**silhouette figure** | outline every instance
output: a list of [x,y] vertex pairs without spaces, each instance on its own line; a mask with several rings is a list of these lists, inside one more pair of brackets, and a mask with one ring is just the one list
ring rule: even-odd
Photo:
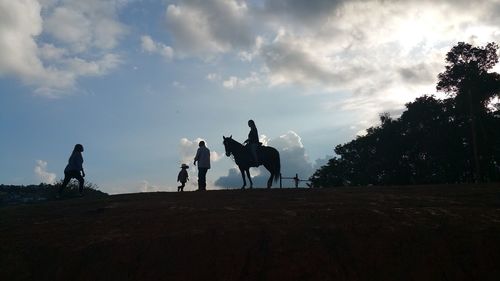
[[198,161],[198,189],[199,191],[206,190],[206,175],[208,171],[209,168],[210,170],[210,151],[206,146],[204,141],[200,141],[198,150],[194,159],[194,166]]
[[[249,170],[254,164],[253,157],[246,147],[232,138],[232,136],[228,137],[223,136],[223,143],[225,147],[226,155],[228,157],[232,154],[236,163],[238,166],[242,175],[243,183],[242,189],[245,189],[246,184],[245,173],[250,183],[250,188],[253,188],[253,182],[252,182]],[[276,182],[280,176],[280,159],[279,152],[275,148],[266,146],[259,146],[258,151],[260,162],[270,173],[270,177],[267,183],[267,188],[272,187],[272,181]]]
[[79,184],[79,191],[80,195],[83,195],[84,180],[85,174],[82,164],[83,164],[83,160],[82,153],[85,150],[81,144],[76,144],[65,168],[64,173],[65,176],[62,184],[58,192],[59,197],[63,190],[67,185],[72,178],[78,179]]
[[253,162],[254,160],[255,167],[259,166],[257,150],[261,143],[259,142],[258,131],[255,124],[253,120],[249,120],[248,123],[249,128],[250,126],[250,131],[248,135],[248,139],[244,141],[244,145],[245,143],[249,148],[253,157]]
[[184,164],[181,165],[181,170],[178,175],[177,180],[177,181],[181,183],[181,186],[178,186],[178,192],[182,192],[184,187],[185,187],[185,183],[189,180],[187,170],[189,167],[188,165]]
[[296,174],[295,177],[293,177],[294,182],[295,186],[295,188],[299,188],[298,187],[300,180],[298,176],[298,174]]

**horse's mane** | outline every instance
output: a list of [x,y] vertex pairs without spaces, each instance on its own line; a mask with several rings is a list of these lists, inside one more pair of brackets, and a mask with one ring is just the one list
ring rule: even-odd
[[231,138],[226,138],[226,140],[229,140],[233,143],[239,146],[239,147],[243,147],[245,146],[241,143],[230,137]]
[[228,145],[233,148],[231,149],[233,153],[232,153],[235,158],[239,155],[245,154],[244,149],[245,151],[245,146],[239,142],[235,140],[231,137],[228,137],[230,138],[225,139],[229,141]]

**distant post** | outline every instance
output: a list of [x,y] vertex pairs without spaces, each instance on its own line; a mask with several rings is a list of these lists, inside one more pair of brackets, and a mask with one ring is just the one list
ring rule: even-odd
[[280,172],[280,190],[282,187],[282,175]]

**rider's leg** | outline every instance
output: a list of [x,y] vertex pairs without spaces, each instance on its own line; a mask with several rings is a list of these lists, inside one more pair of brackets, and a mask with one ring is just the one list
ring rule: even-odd
[[251,145],[251,149],[254,162],[257,163],[258,163],[258,158],[257,151],[258,145],[253,143]]

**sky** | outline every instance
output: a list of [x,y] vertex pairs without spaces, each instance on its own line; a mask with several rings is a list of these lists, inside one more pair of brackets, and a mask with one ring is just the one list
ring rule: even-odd
[[[83,143],[86,178],[108,194],[177,190],[176,178],[182,163],[190,164],[190,180],[184,190],[196,190],[197,170],[192,164],[199,140],[204,140],[211,151],[212,169],[207,173],[208,189],[237,188],[243,183],[233,160],[224,153],[223,136],[231,136],[242,143],[249,134],[248,119],[255,120],[262,143],[280,150],[283,176],[295,176],[306,179],[332,156],[336,145],[346,143],[378,123],[379,114],[387,112],[396,117],[404,110],[404,105],[419,96],[436,94],[437,75],[444,70],[446,53],[460,41],[483,47],[487,42],[500,42],[500,0],[469,1],[383,0],[377,1],[303,0],[163,0],[0,0],[0,184],[22,184],[54,183],[65,176],[63,172],[75,143]],[[257,187],[262,187],[268,171],[252,168]]]

